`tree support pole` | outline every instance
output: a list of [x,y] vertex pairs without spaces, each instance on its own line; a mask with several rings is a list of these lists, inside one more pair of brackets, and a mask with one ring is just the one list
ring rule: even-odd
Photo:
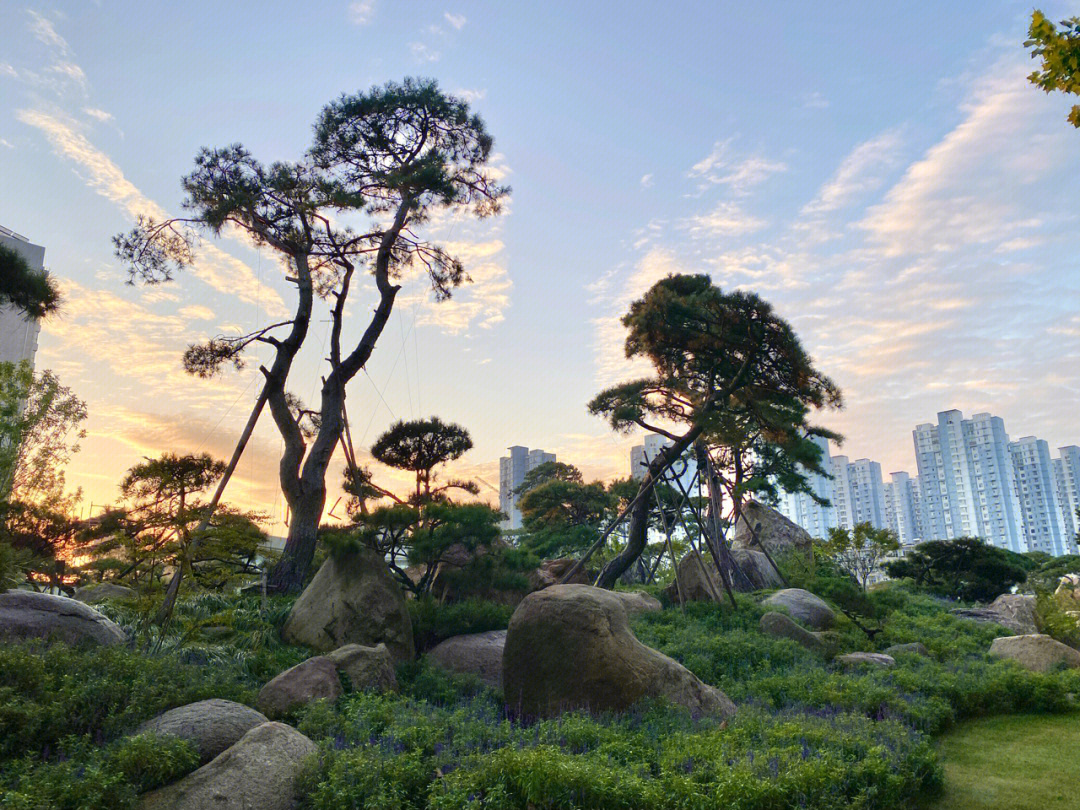
[[[248,443],[269,396],[270,381],[268,379],[264,384],[226,469],[206,509],[206,513],[199,525],[193,533],[185,556],[189,558],[193,557],[200,537],[206,532],[215,511]],[[167,588],[164,600],[155,617],[155,623],[162,625],[162,636],[171,617],[183,577],[184,561],[183,560],[174,572]]]

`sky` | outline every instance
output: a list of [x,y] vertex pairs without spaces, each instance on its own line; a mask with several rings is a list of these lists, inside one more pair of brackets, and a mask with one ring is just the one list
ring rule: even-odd
[[[409,76],[429,77],[472,104],[496,139],[494,165],[514,190],[503,216],[477,223],[464,216],[436,216],[425,235],[461,254],[474,281],[437,305],[419,277],[409,277],[374,356],[347,392],[355,442],[365,448],[396,419],[435,415],[467,426],[476,443],[454,472],[481,478],[487,499],[498,484],[498,459],[511,444],[545,448],[597,478],[627,474],[632,437],[618,436],[585,410],[592,395],[629,374],[619,317],[651,284],[671,272],[708,272],[722,288],[753,289],[790,321],[820,368],[844,389],[845,407],[816,420],[846,435],[843,454],[880,461],[884,471],[915,470],[911,428],[948,408],[1001,415],[1012,438],[1036,434],[1055,447],[1079,442],[1080,364],[1080,133],[1065,122],[1071,99],[1043,93],[1025,80],[1034,65],[1022,45],[1032,7],[1021,2],[876,3],[623,3],[362,2],[5,3],[0,28],[0,224],[46,246],[46,264],[63,285],[66,304],[43,328],[36,365],[52,369],[89,404],[88,435],[69,469],[69,482],[83,488],[85,509],[116,501],[119,479],[131,464],[166,451],[229,455],[257,392],[257,365],[207,383],[184,375],[180,355],[189,342],[243,332],[289,311],[294,293],[274,257],[231,235],[203,241],[195,267],[167,286],[130,287],[110,241],[140,214],[180,214],[181,180],[199,148],[241,142],[263,161],[301,157],[321,107],[338,96]],[[279,528],[285,509],[275,478],[281,442],[268,419],[258,430],[225,499],[261,510]],[[317,390],[328,324],[321,312],[290,388],[310,402]],[[363,288],[352,305],[349,330],[358,339],[375,295]],[[1080,5],[1042,5],[1052,20],[1080,13]],[[337,467],[331,475],[333,516],[340,513]],[[401,478],[382,468],[376,479],[400,486]]]

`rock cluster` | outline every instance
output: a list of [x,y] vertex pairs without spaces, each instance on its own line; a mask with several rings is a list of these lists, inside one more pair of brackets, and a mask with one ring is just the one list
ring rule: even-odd
[[763,600],[762,604],[772,607],[784,607],[795,619],[816,630],[825,630],[832,626],[835,620],[835,613],[824,601],[812,593],[803,589],[795,588],[789,588],[778,591]]

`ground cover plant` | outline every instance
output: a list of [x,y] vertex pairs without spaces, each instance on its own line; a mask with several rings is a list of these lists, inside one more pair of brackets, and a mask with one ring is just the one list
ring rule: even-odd
[[[896,586],[868,595],[885,618],[873,640],[842,616],[828,639],[836,649],[875,649],[916,640],[926,643],[932,657],[900,654],[896,668],[845,670],[789,641],[764,637],[756,627],[763,610],[752,596],[740,596],[738,608],[696,602],[635,618],[637,637],[673,657],[740,703],[739,713],[726,724],[660,703],[645,703],[622,715],[591,716],[580,712],[528,725],[506,715],[500,696],[475,679],[443,673],[422,659],[399,666],[400,695],[348,693],[336,703],[316,702],[286,718],[319,745],[300,782],[305,808],[776,808],[901,808],[937,791],[942,780],[933,738],[962,718],[1071,709],[1070,695],[1080,692],[1080,676],[1065,671],[1038,675],[984,655],[1000,628],[957,619],[939,599]],[[29,643],[8,644],[0,652],[0,806],[23,808],[122,808],[134,806],[140,793],[194,770],[196,757],[184,742],[127,736],[142,722],[171,707],[214,696],[252,703],[259,685],[312,652],[281,643],[278,634],[292,598],[203,594],[182,599],[164,637],[144,632],[139,648],[78,649]],[[431,637],[506,625],[508,608],[476,600],[452,606],[416,605],[415,618]],[[108,603],[104,609],[138,637],[146,607],[132,601]]]

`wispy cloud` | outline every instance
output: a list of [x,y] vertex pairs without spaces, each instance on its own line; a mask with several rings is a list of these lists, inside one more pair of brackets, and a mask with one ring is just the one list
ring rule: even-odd
[[432,62],[438,61],[441,57],[441,53],[431,48],[423,42],[412,42],[409,46],[411,54],[419,61]]
[[376,4],[375,0],[356,0],[355,2],[351,2],[348,7],[348,18],[351,23],[355,25],[361,26],[369,24],[374,18],[376,10]]
[[711,211],[688,218],[682,225],[693,237],[718,236],[730,236],[746,234],[759,230],[767,225],[766,221],[745,212],[736,203],[721,201]]
[[451,26],[457,30],[461,30],[465,25],[467,21],[465,16],[460,14],[453,14],[449,12],[445,12],[444,18]]
[[654,181],[653,174],[649,173],[642,176],[640,180],[640,184],[642,188],[649,188],[654,185]]
[[90,117],[102,122],[108,122],[114,120],[114,116],[110,113],[104,110],[88,107],[84,107],[83,112]]
[[716,142],[708,155],[692,166],[689,172],[689,177],[698,178],[708,184],[727,186],[736,193],[744,193],[773,175],[787,170],[787,164],[760,155],[738,156],[733,153],[732,145],[733,139]]
[[820,190],[815,198],[802,209],[804,214],[819,214],[836,210],[879,188],[885,181],[887,173],[895,168],[899,162],[902,140],[898,131],[890,130],[858,145],[841,163],[833,176]]
[[[168,217],[163,208],[148,198],[126,178],[122,171],[107,155],[92,144],[73,122],[40,110],[25,109],[15,112],[18,120],[41,131],[46,137],[57,154],[75,163],[82,170],[85,183],[100,195],[120,206],[133,219],[141,214],[160,219]],[[283,301],[275,290],[263,287],[249,266],[212,244],[205,244],[191,272],[219,292],[259,306],[271,314],[280,315],[286,312]]]
[[70,50],[67,42],[56,30],[51,21],[35,11],[28,8],[27,12],[30,17],[29,27],[32,35],[42,43],[61,54],[69,54]]

